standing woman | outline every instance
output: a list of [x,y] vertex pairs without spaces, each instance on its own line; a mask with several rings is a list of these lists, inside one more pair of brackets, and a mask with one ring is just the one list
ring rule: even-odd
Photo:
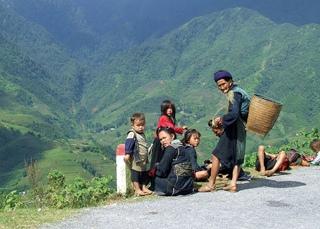
[[229,185],[224,188],[225,191],[236,192],[237,190],[237,185],[236,183],[239,175],[240,167],[244,160],[246,137],[246,132],[244,122],[246,122],[248,115],[248,111],[250,99],[247,93],[233,82],[232,75],[227,71],[221,70],[214,73],[214,79],[220,91],[226,95],[228,100],[228,113],[222,116],[214,118],[214,127],[218,127],[220,139],[217,145],[212,152],[212,164],[210,181],[199,189],[200,192],[207,192],[215,190],[215,184],[220,165],[220,161],[223,161],[233,168],[232,173],[232,179]]
[[194,192],[193,183],[193,172],[190,157],[187,152],[185,148],[180,141],[176,139],[176,134],[172,128],[164,127],[160,127],[157,131],[158,136],[162,145],[164,149],[164,154],[161,160],[151,171],[153,171],[148,175],[154,176],[154,190],[157,194],[162,195],[183,195],[188,194]]

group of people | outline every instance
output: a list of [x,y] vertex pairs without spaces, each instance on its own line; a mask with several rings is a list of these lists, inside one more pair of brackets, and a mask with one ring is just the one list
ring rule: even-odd
[[[227,169],[231,179],[230,184],[223,188],[225,191],[236,192],[239,174],[244,173],[240,166],[244,161],[246,138],[246,133],[245,124],[247,120],[250,101],[250,97],[244,90],[234,83],[232,75],[227,71],[221,70],[214,73],[213,79],[220,91],[227,96],[228,104],[228,111],[223,115],[215,117],[208,123],[214,133],[219,137],[219,141],[213,150],[210,162],[200,166],[197,161],[197,154],[195,148],[199,145],[201,136],[200,132],[195,129],[190,129],[185,126],[180,127],[176,125],[175,112],[176,114],[175,106],[171,101],[167,100],[163,101],[161,105],[161,115],[158,121],[154,141],[150,148],[147,142],[144,133],[146,121],[143,113],[134,113],[131,118],[131,128],[128,133],[125,143],[125,161],[131,170],[131,179],[136,196],[143,196],[151,194],[155,192],[160,195],[180,195],[192,193],[196,191],[203,192],[210,192],[216,190],[216,179],[221,170],[221,166]],[[270,176],[280,168],[286,156],[283,151],[276,157],[266,154],[264,146],[259,146],[256,168],[264,175]],[[319,163],[320,159],[320,140],[316,140],[312,149],[318,152],[318,157],[314,159],[314,163]],[[194,181],[209,181],[196,190]],[[181,141],[177,139],[177,134],[184,136]]]

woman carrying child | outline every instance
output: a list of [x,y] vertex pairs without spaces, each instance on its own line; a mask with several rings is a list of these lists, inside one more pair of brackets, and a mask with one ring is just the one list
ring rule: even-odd
[[199,188],[199,192],[208,192],[216,190],[215,186],[216,178],[218,174],[221,160],[229,164],[228,166],[232,167],[232,179],[229,185],[224,188],[225,191],[236,192],[237,190],[237,181],[239,174],[241,165],[244,161],[244,157],[246,140],[246,132],[244,123],[247,119],[250,99],[247,93],[237,85],[234,83],[232,75],[228,71],[220,70],[215,72],[213,77],[216,84],[220,91],[225,94],[228,100],[228,112],[222,116],[214,118],[214,126],[219,127],[221,131],[217,133],[220,137],[217,145],[212,152],[212,165],[210,178],[208,183]]
[[157,194],[162,195],[183,195],[188,194],[194,192],[193,183],[193,173],[190,158],[186,152],[185,148],[179,140],[176,140],[176,134],[172,128],[164,127],[160,127],[157,131],[158,137],[164,149],[164,153],[163,157],[159,163],[153,168],[149,174],[154,178],[154,190]]

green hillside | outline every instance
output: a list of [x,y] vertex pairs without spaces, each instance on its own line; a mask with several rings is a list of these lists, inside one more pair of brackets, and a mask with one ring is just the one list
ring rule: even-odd
[[[314,127],[320,120],[319,96],[316,89],[319,84],[319,51],[320,45],[319,41],[320,29],[319,25],[308,25],[299,27],[288,24],[276,24],[255,12],[247,9],[237,8],[196,18],[161,38],[149,41],[139,46],[117,55],[107,64],[101,74],[88,87],[83,100],[87,105],[93,116],[92,122],[100,123],[105,129],[100,136],[114,145],[117,141],[115,133],[121,134],[120,140],[128,127],[127,120],[131,113],[135,111],[143,111],[148,113],[148,118],[149,127],[153,127],[159,114],[161,100],[165,98],[173,99],[178,107],[178,121],[189,126],[199,128],[204,134],[202,150],[206,152],[210,151],[212,138],[206,127],[207,120],[215,114],[224,104],[223,98],[214,85],[211,75],[217,69],[228,69],[233,73],[237,82],[251,94],[258,93],[280,101],[284,104],[283,110],[276,126],[265,141],[280,142],[302,128]],[[303,91],[303,96],[296,96]],[[253,146],[249,150],[254,150]]]
[[[0,30],[0,130],[1,134],[0,139],[1,143],[0,152],[0,188],[11,189],[15,188],[24,189],[28,185],[25,168],[30,161],[37,160],[41,181],[46,183],[46,175],[53,169],[58,169],[66,173],[67,179],[71,179],[77,174],[88,177],[105,175],[109,173],[113,174],[114,163],[92,142],[87,150],[79,152],[70,145],[68,139],[80,137],[77,113],[78,103],[82,96],[82,88],[87,79],[86,67],[75,62],[60,45],[54,42],[44,28],[29,22],[10,9],[0,4]],[[60,161],[70,161],[66,166]]]
[[[24,80],[29,80],[33,91],[36,92],[43,87],[50,88],[52,97],[58,102],[54,106],[62,106],[65,112],[72,110],[73,101],[78,101],[82,94],[82,85],[85,69],[84,65],[81,66],[74,60],[70,56],[63,47],[52,38],[52,35],[47,32],[46,29],[23,18],[10,8],[5,7],[3,4],[0,4],[0,19],[3,23],[0,23],[0,32],[1,48],[11,49],[4,54],[10,55],[18,60],[5,60],[6,56],[3,56],[2,65],[11,65],[11,71],[18,71],[14,75]],[[23,66],[20,68],[14,67],[15,64],[31,64],[31,70],[26,68],[30,66]],[[42,84],[37,86],[37,82]],[[41,90],[38,94],[42,95]]]

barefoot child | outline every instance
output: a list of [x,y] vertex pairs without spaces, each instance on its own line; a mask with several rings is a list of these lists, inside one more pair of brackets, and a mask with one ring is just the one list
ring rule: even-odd
[[319,165],[320,163],[320,139],[317,139],[313,140],[310,144],[310,148],[314,151],[312,152],[316,153],[314,160],[311,161],[311,164],[315,165]]
[[152,193],[146,186],[148,182],[147,166],[148,164],[148,147],[144,133],[145,125],[145,117],[143,113],[134,113],[130,120],[132,129],[128,133],[127,138],[125,142],[125,156],[124,160],[131,169],[131,179],[136,196],[141,196],[147,195]]
[[200,138],[201,136],[200,132],[195,129],[188,129],[185,133],[182,142],[187,148],[186,147],[189,157],[190,155],[190,159],[194,173],[195,180],[202,181],[202,180],[206,180],[209,176],[211,165],[210,163],[207,167],[208,168],[204,168],[198,165],[197,160],[197,154],[195,149],[200,143]]
[[274,155],[266,153],[265,148],[262,144],[258,148],[258,153],[256,163],[256,170],[261,172],[260,173],[260,174],[266,176],[271,176],[276,172],[278,171],[280,167],[284,162],[286,158],[286,154],[285,151],[282,151],[278,153],[280,154]]

